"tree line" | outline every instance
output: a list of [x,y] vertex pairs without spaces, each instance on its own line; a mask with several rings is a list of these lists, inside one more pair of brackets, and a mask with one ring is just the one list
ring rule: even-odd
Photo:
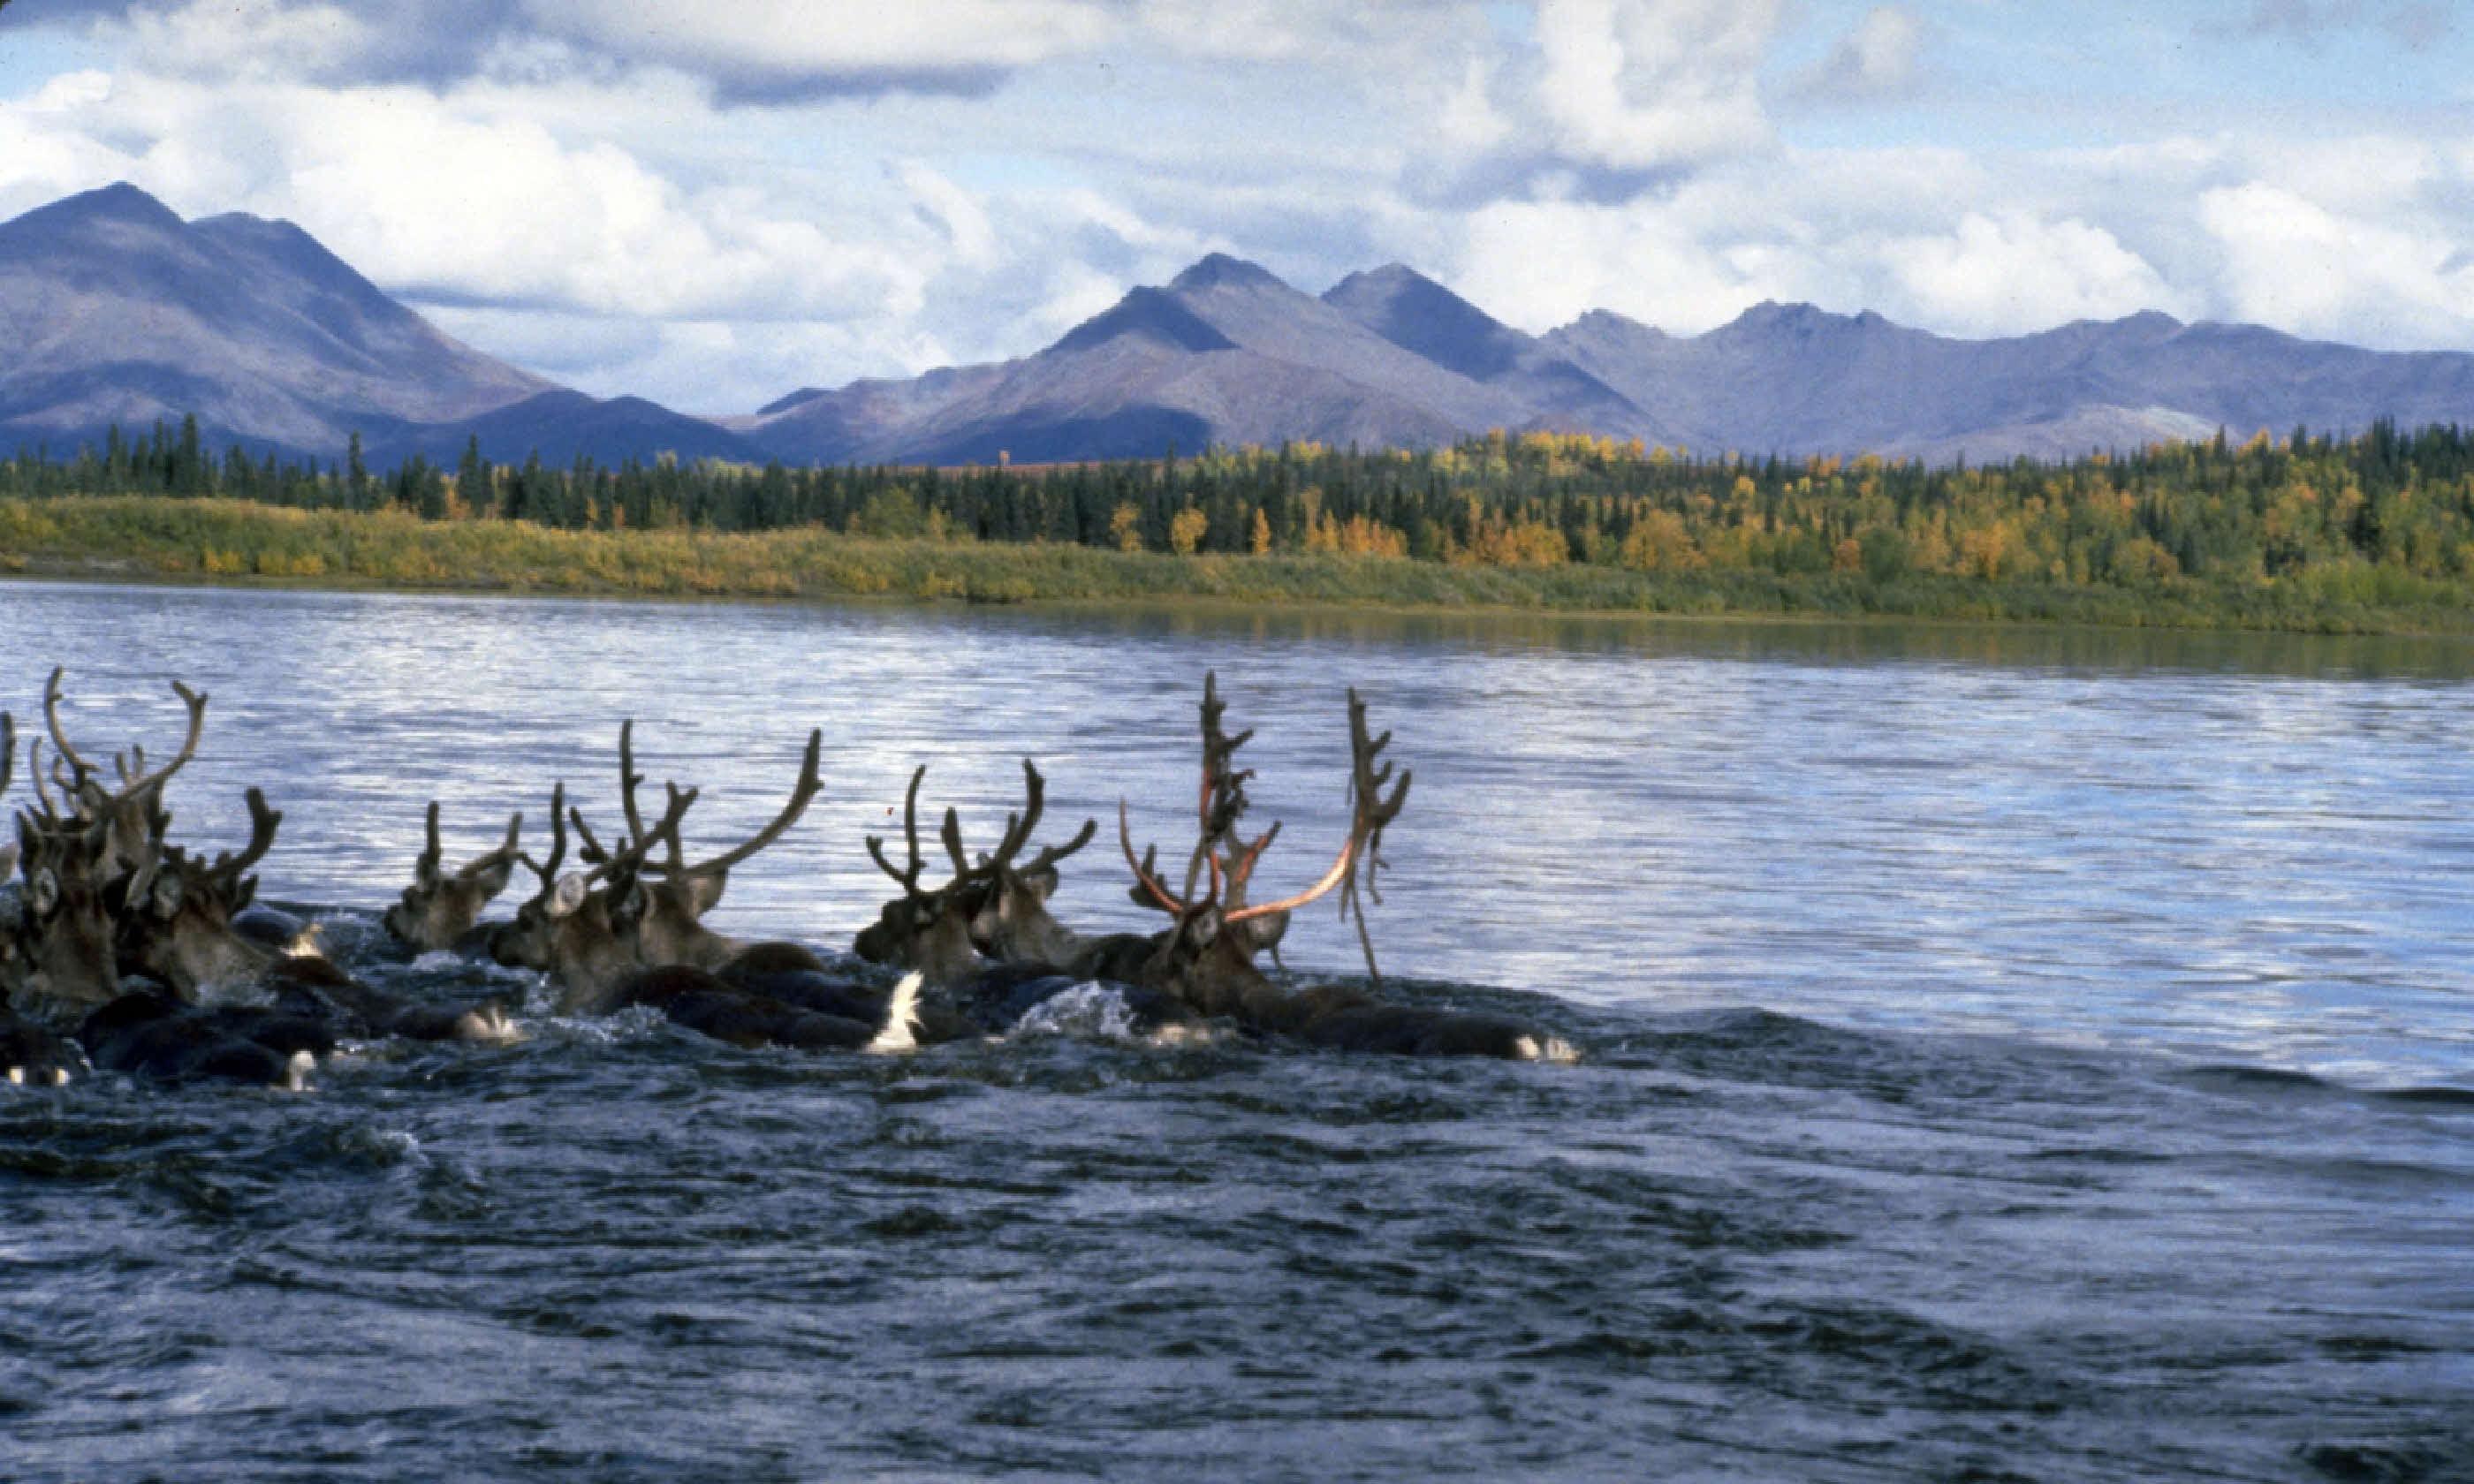
[[492,464],[473,442],[452,468],[414,455],[382,471],[368,467],[356,435],[344,459],[321,462],[202,448],[194,418],[53,459],[33,448],[0,464],[0,497],[61,498],[106,494],[221,497],[306,510],[399,510],[430,521],[516,520],[553,529],[747,533],[807,528],[890,539],[1059,544],[1187,555],[1316,554],[1496,566],[1593,565],[1654,573],[1850,574],[1882,586],[1912,575],[2137,587],[2189,579],[2271,583],[2299,574],[2394,572],[2443,583],[2474,582],[2474,434],[2452,424],[2405,431],[2385,420],[2355,437],[2310,433],[2165,443],[2066,460],[1929,467],[1916,461],[1701,455],[1575,434],[1492,432],[1437,449],[1363,451],[1305,443],[1048,467],[765,467],[673,460]]

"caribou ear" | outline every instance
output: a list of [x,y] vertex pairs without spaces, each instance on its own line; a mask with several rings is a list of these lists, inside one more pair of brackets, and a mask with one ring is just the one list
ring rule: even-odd
[[47,866],[36,869],[33,874],[27,887],[27,904],[36,918],[49,918],[57,908],[59,900],[59,887],[57,877],[52,869]]
[[185,891],[185,884],[180,873],[173,868],[157,872],[147,889],[147,906],[158,919],[168,921],[178,916]]
[[1218,906],[1206,905],[1195,913],[1187,924],[1186,935],[1197,949],[1207,948],[1215,942],[1223,926],[1222,915]]
[[19,845],[15,842],[0,842],[0,881],[4,881],[14,872],[19,852]]
[[1060,884],[1060,873],[1053,866],[1024,874],[1018,874],[1015,878],[1036,902],[1044,906]]
[[499,861],[477,874],[473,879],[486,897],[494,898],[503,891],[509,883],[514,864],[512,858]]
[[589,894],[590,886],[583,873],[570,873],[559,880],[548,902],[548,915],[553,920],[563,920],[576,912],[583,904]]

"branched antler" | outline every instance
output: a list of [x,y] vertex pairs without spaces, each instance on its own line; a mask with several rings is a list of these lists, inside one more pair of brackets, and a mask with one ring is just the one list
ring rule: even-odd
[[552,850],[546,863],[537,862],[528,851],[519,851],[516,858],[535,874],[542,884],[536,899],[548,898],[554,889],[558,872],[566,857],[569,847],[564,783],[562,779],[555,785],[550,812],[553,834]]
[[[1393,782],[1394,766],[1379,759],[1392,734],[1370,735],[1364,703],[1352,688],[1348,693],[1352,759],[1348,789],[1352,815],[1349,833],[1335,861],[1319,881],[1294,896],[1253,905],[1245,900],[1256,869],[1280,829],[1277,823],[1250,842],[1236,834],[1235,826],[1248,807],[1243,785],[1252,774],[1233,767],[1234,751],[1252,735],[1251,730],[1230,737],[1220,725],[1225,706],[1217,695],[1216,677],[1207,675],[1201,713],[1204,743],[1200,820],[1201,834],[1190,862],[1183,894],[1173,894],[1157,875],[1155,849],[1135,856],[1126,806],[1120,805],[1120,845],[1136,879],[1135,899],[1180,916],[1207,904],[1219,907],[1224,926],[1288,913],[1340,888],[1344,920],[1354,911],[1370,975],[1380,982],[1358,894],[1379,902],[1375,874],[1385,867],[1380,851],[1383,829],[1401,812],[1411,780],[1406,769]],[[1196,895],[1206,868],[1210,875],[1207,895]]]
[[925,863],[919,845],[917,831],[917,795],[927,768],[923,763],[914,772],[906,794],[904,809],[904,829],[909,850],[907,870],[896,870],[885,857],[883,838],[873,835],[867,836],[865,841],[868,850],[882,870],[903,887],[908,898],[921,896],[918,879]]
[[252,822],[252,835],[244,850],[236,853],[222,852],[206,872],[206,877],[227,892],[236,891],[242,875],[271,850],[283,815],[269,806],[261,790],[252,786],[245,795]]
[[1404,768],[1388,799],[1381,794],[1394,770],[1388,760],[1376,768],[1376,758],[1393,737],[1389,729],[1380,737],[1369,739],[1364,705],[1352,687],[1348,694],[1353,760],[1349,793],[1353,808],[1352,840],[1359,845],[1348,864],[1339,902],[1343,920],[1354,919],[1372,982],[1381,983],[1359,894],[1362,881],[1365,898],[1380,905],[1378,872],[1389,868],[1381,856],[1382,831],[1400,812],[1413,776]]
[[132,748],[129,762],[115,754],[115,772],[123,784],[116,794],[104,795],[95,779],[98,771],[82,756],[68,739],[60,718],[63,666],[57,666],[48,679],[45,691],[45,718],[56,751],[72,771],[68,778],[57,778],[69,800],[91,813],[104,813],[160,786],[195,756],[201,739],[208,697],[175,680],[170,684],[188,711],[187,731],[182,747],[169,764],[152,772],[145,771],[143,748]]
[[1034,834],[1044,809],[1044,778],[1028,756],[1022,761],[1026,782],[1026,805],[1021,815],[1008,815],[1007,830],[995,854],[988,860],[988,868],[999,873],[1010,872],[1025,877],[1052,870],[1058,862],[1085,847],[1096,836],[1097,820],[1086,819],[1080,830],[1062,846],[1044,847],[1027,866],[1013,866],[1014,858]]

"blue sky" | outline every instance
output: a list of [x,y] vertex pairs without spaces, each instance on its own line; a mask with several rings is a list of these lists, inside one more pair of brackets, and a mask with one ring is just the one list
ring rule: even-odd
[[751,0],[16,0],[0,11],[0,217],[121,179],[192,216],[237,209],[297,221],[389,290],[480,347],[600,395],[633,392],[694,411],[745,411],[788,389],[1021,354],[1208,251],[1237,252],[1317,293],[1351,270],[1403,260],[1533,332],[1605,307],[1681,334],[1708,330],[1765,298],[1867,310],[1952,336],[2002,335],[2151,308],[2392,348],[2474,347],[2474,19],[2423,0],[2215,0],[2191,6],[1911,0],[910,0],[904,5]]

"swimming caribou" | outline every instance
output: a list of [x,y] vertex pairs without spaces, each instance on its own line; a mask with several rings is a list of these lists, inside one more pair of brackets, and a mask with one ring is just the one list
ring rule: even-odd
[[[282,817],[255,787],[246,792],[252,832],[247,846],[207,857],[171,841],[165,785],[198,752],[208,697],[173,682],[187,713],[187,736],[171,764],[149,772],[141,747],[113,756],[116,789],[72,742],[61,715],[61,673],[56,669],[45,688],[46,726],[55,753],[47,784],[36,739],[27,748],[36,803],[15,816],[21,885],[0,962],[0,988],[16,1021],[69,1028],[93,1065],[171,1081],[215,1076],[299,1086],[306,1058],[339,1039],[400,1036],[429,1040],[499,1040],[512,1032],[500,1011],[431,1004],[368,987],[318,955],[253,937],[246,918],[258,883],[253,870],[272,847]],[[14,725],[8,728],[6,755],[15,757]]]
[[[597,1014],[640,1004],[698,1032],[741,1044],[885,1050],[1010,1030],[1034,1006],[1079,985],[1107,986],[1138,1028],[1166,1041],[1223,1028],[1340,1049],[1568,1060],[1568,1043],[1513,1019],[1382,1002],[1366,923],[1385,830],[1403,810],[1411,776],[1382,758],[1392,735],[1370,733],[1364,701],[1348,692],[1350,826],[1327,870],[1295,894],[1256,902],[1258,874],[1282,826],[1241,834],[1251,773],[1235,762],[1251,731],[1228,734],[1215,675],[1205,675],[1195,838],[1180,878],[1161,871],[1155,847],[1136,853],[1129,803],[1120,801],[1118,833],[1135,902],[1167,918],[1164,929],[1084,935],[1051,913],[1063,866],[1097,836],[1091,818],[1059,843],[1038,844],[1048,782],[1032,760],[1023,760],[1023,799],[989,850],[973,854],[951,806],[937,834],[951,875],[931,886],[919,832],[920,766],[903,798],[904,863],[869,835],[867,852],[901,890],[853,945],[860,958],[910,970],[897,985],[838,972],[797,943],[739,941],[705,925],[735,868],[785,836],[820,792],[821,731],[811,731],[789,797],[768,823],[733,847],[691,861],[682,832],[699,790],[668,782],[657,817],[641,803],[632,718],[618,729],[618,828],[598,834],[560,781],[551,793],[546,858],[523,849],[523,813],[512,814],[497,846],[448,871],[438,800],[429,802],[412,881],[380,921],[409,952],[453,950],[540,971],[559,1015]],[[143,747],[111,755],[109,775],[75,744],[64,719],[61,670],[43,688],[44,732],[25,749],[34,801],[16,809],[14,838],[0,842],[0,879],[20,878],[0,899],[0,1060],[17,1082],[58,1080],[80,1061],[165,1081],[219,1077],[298,1086],[314,1058],[348,1039],[498,1040],[514,1033],[501,1009],[427,1003],[373,989],[307,947],[298,921],[252,905],[283,816],[256,787],[245,791],[250,835],[240,849],[205,851],[172,839],[166,786],[198,755],[208,698],[175,680],[187,730],[169,761],[150,769]],[[1255,963],[1278,945],[1295,912],[1334,893],[1368,951],[1368,986],[1295,987]],[[538,885],[509,922],[482,924],[481,911],[514,880],[521,865]],[[17,726],[0,711],[0,793],[17,773]]]

